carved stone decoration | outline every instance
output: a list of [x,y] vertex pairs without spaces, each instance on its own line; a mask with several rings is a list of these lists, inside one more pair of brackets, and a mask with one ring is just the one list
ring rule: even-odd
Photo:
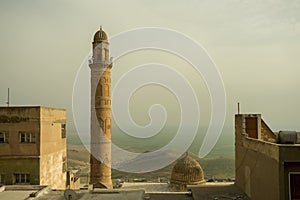
[[27,117],[9,116],[1,115],[0,118],[0,123],[16,123],[25,122],[29,121],[29,118]]

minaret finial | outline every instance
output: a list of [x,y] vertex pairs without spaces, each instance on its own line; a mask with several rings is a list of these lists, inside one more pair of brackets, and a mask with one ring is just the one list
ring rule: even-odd
[[102,32],[102,25],[100,25],[100,29]]

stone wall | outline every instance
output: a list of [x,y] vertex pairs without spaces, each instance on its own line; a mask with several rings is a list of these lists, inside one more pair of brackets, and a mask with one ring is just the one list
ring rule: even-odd
[[19,174],[30,174],[30,184],[34,185],[38,185],[40,184],[39,177],[39,158],[32,158],[26,157],[28,158],[14,157],[10,157],[6,158],[1,158],[0,161],[0,174],[4,174],[5,184],[6,185],[10,185],[15,184],[14,181],[14,174],[18,173]]
[[276,143],[277,141],[277,137],[273,132],[263,120],[261,120],[261,139],[265,141],[270,142]]
[[[66,121],[66,113],[65,109],[60,109],[37,106],[31,107],[0,107],[0,131],[7,132],[9,133],[9,139],[8,143],[0,143],[0,174],[4,175],[6,184],[14,184],[14,174],[29,174],[30,178],[30,184],[40,185],[51,185],[52,188],[57,189],[65,189],[66,183],[66,172],[67,168],[65,127]],[[35,142],[20,142],[20,131],[28,133],[34,133]]]
[[[0,132],[8,132],[9,136],[9,143],[0,143],[0,156],[14,156],[12,155],[18,156],[22,155],[35,156],[39,155],[39,140],[40,124],[39,119],[40,115],[40,111],[39,107],[0,107]],[[20,138],[19,131],[26,132],[30,132],[35,134],[35,143],[19,143]]]
[[56,152],[43,155],[40,158],[40,184],[43,185],[50,185],[52,189],[64,190],[66,187],[66,168],[64,168],[63,163],[63,158],[66,158],[66,152],[65,150],[61,150]]
[[264,142],[257,139],[253,139],[248,137],[243,132],[242,122],[243,115],[236,115],[236,125],[235,123],[236,131],[236,145],[235,149],[236,153],[236,185],[252,199],[266,199],[279,200],[279,159],[278,148],[275,144],[269,143]]
[[66,188],[66,175],[67,165],[66,142],[66,138],[62,137],[62,125],[66,124],[66,113],[64,109],[56,109],[43,107],[41,110],[41,143],[40,166],[40,185],[50,185],[54,189],[62,189],[62,190]]
[[288,178],[289,172],[295,172],[300,173],[300,144],[277,144],[276,136],[263,120],[258,120],[257,123],[261,123],[261,135],[257,138],[252,138],[247,135],[244,120],[249,117],[260,118],[255,115],[235,115],[235,148],[236,160],[235,158],[236,166],[236,185],[252,199],[270,199],[275,200],[284,199],[288,199],[289,191],[289,183]]

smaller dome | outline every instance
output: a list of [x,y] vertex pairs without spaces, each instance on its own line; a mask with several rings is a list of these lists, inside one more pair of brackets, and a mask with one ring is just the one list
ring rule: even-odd
[[182,188],[183,185],[183,189],[188,185],[195,185],[200,184],[205,182],[204,178],[204,174],[202,168],[198,162],[194,159],[187,153],[181,158],[180,158],[174,166],[172,171],[171,178],[170,182],[172,187]]
[[108,38],[106,33],[102,30],[102,26],[101,25],[100,30],[97,31],[94,36],[94,42],[100,42],[104,40],[107,40]]

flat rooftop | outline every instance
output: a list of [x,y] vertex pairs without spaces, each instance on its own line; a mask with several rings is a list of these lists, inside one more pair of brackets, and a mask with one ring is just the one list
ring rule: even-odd
[[123,190],[140,189],[144,190],[146,193],[163,192],[169,192],[169,188],[167,183],[161,183],[143,182],[124,182],[123,186],[120,188]]
[[23,200],[27,198],[28,198],[31,193],[37,192],[37,190],[30,190],[16,191],[10,190],[12,191],[6,191],[0,192],[0,200]]
[[0,189],[0,200],[27,200],[31,194],[36,194],[46,189],[49,189],[49,187],[45,186],[24,185],[23,185],[12,185],[8,186],[1,186]]
[[0,106],[0,109],[24,109],[37,108],[42,109],[40,108],[48,109],[63,110],[67,110],[64,108],[59,108],[46,106],[38,105],[14,105],[10,106]]
[[[177,200],[220,199],[230,199],[249,200],[249,198],[243,193],[239,191],[233,182],[227,182],[207,183],[199,185],[188,186],[189,191],[185,192],[169,192],[167,183],[150,183],[146,182],[140,183],[133,183],[125,182],[122,188],[118,189],[108,190],[104,189],[84,190],[79,190],[75,191],[77,200],[94,200],[98,199],[113,200],[143,200],[147,199],[152,200]],[[54,190],[48,188],[35,189],[30,186],[29,185],[26,191],[26,186],[22,186],[21,190],[18,188],[7,190],[0,192],[0,200],[64,200],[64,191]],[[28,197],[32,193],[37,193],[36,197]]]
[[[91,191],[87,190],[83,190],[75,191],[77,200],[95,200],[99,199],[112,200],[144,200],[144,191],[142,190],[128,190],[124,191],[120,190],[112,190],[100,189],[96,189]],[[46,193],[38,197],[33,199],[34,200],[64,200],[64,191],[52,191],[48,193]]]
[[194,199],[199,199],[203,200],[210,199],[219,199],[217,200],[226,199],[233,199],[246,200],[250,200],[247,196],[247,195],[242,192],[235,186],[234,182],[218,182],[214,183],[206,183],[202,185],[194,186],[190,186],[188,187],[192,192]]

